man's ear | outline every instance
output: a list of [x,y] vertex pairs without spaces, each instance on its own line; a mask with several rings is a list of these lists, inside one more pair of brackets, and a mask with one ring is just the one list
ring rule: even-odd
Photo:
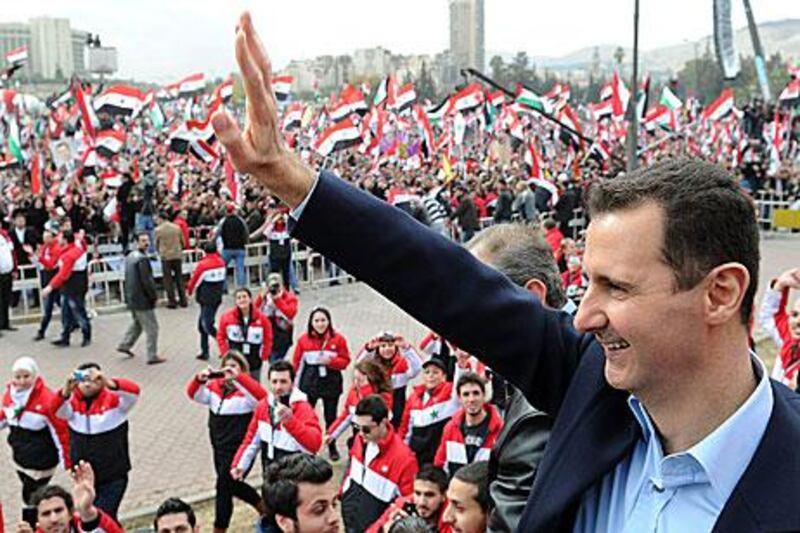
[[734,318],[738,320],[743,299],[751,282],[748,270],[740,263],[730,262],[716,267],[706,276],[705,291],[705,313],[707,322],[712,325],[721,325]]
[[295,521],[289,517],[279,514],[275,514],[275,520],[281,531],[285,533],[295,533]]
[[524,288],[538,297],[541,303],[544,305],[546,301],[547,293],[547,288],[545,284],[540,280],[533,278],[525,282]]

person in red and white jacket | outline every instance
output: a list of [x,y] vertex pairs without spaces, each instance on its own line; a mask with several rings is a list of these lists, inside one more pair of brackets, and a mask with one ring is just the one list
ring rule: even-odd
[[73,464],[83,461],[91,463],[95,472],[97,498],[95,504],[116,520],[118,510],[128,484],[128,474],[131,468],[128,432],[128,414],[139,399],[140,389],[137,384],[127,379],[106,377],[97,363],[83,363],[69,377],[64,388],[60,390],[54,403],[56,415],[68,423],[70,436],[70,457]]
[[30,505],[33,493],[39,488],[48,484],[58,466],[69,470],[71,463],[69,457],[69,436],[66,424],[55,416],[54,410],[55,394],[48,388],[40,375],[38,364],[31,357],[21,357],[14,362],[12,369],[12,379],[8,384],[2,398],[2,410],[0,410],[0,429],[9,428],[8,442],[12,450],[12,459],[22,484],[22,498],[26,505]]
[[189,398],[209,408],[209,433],[213,451],[216,476],[215,517],[214,524],[215,532],[224,531],[229,527],[233,509],[233,496],[237,497],[263,513],[263,506],[259,493],[248,484],[233,479],[230,474],[231,465],[239,447],[246,434],[252,415],[259,401],[266,397],[266,392],[259,383],[249,376],[247,361],[241,353],[230,351],[222,357],[221,377],[212,377],[212,369],[208,368],[196,374],[189,383],[186,390]]
[[[378,362],[371,358],[357,362],[354,368],[352,384],[347,396],[343,410],[328,430],[328,434],[326,438],[326,444],[336,440],[352,423],[356,407],[361,399],[374,394],[381,396],[389,409],[392,409],[393,396],[390,382],[384,370]],[[356,431],[348,441],[348,449],[350,448]]]
[[187,285],[187,293],[190,297],[194,292],[197,302],[200,306],[200,313],[198,317],[198,331],[200,335],[200,346],[201,352],[197,355],[197,359],[208,360],[210,356],[209,336],[216,338],[217,330],[215,326],[217,310],[222,300],[226,270],[225,264],[217,249],[216,244],[212,241],[208,241],[202,244],[204,255],[197,265]]
[[[318,400],[322,399],[326,428],[329,430],[337,416],[338,401],[343,391],[342,371],[349,365],[350,355],[346,339],[333,328],[330,312],[326,308],[317,307],[310,313],[306,332],[300,337],[296,343],[292,361],[297,376],[295,385],[308,396],[309,403],[315,408]],[[340,457],[334,441],[329,446],[329,456],[332,461],[338,461]]]
[[367,529],[365,533],[389,533],[394,523],[399,520],[408,516],[410,512],[424,520],[432,531],[439,533],[451,533],[452,529],[449,524],[445,524],[443,519],[445,510],[448,504],[446,493],[448,485],[448,476],[441,468],[431,465],[426,465],[419,470],[414,479],[412,495],[398,497],[386,510],[382,516]]
[[[43,233],[43,242],[38,249],[35,258],[35,262],[39,268],[40,283],[42,287],[46,287],[58,271],[58,262],[63,251],[63,248],[56,235],[49,229],[45,229]],[[43,313],[39,328],[34,340],[43,340],[52,317],[54,306],[60,302],[60,291],[56,289],[43,299]]]
[[390,332],[386,331],[366,343],[357,357],[357,362],[370,357],[380,364],[391,381],[393,391],[392,414],[392,422],[396,428],[398,427],[405,407],[407,384],[420,373],[422,366],[422,360],[416,349],[401,337]]
[[456,389],[461,406],[444,428],[439,446],[434,459],[434,465],[441,467],[451,476],[461,467],[479,461],[488,461],[491,450],[503,427],[503,421],[495,406],[486,401],[486,379],[471,371],[466,371],[459,378],[456,384]]
[[272,350],[269,359],[271,363],[283,359],[286,355],[293,342],[294,320],[298,311],[298,298],[292,291],[285,287],[280,274],[272,273],[268,275],[266,288],[254,298],[254,306],[258,309],[269,319],[272,326],[273,336]]
[[382,398],[376,394],[360,400],[355,411],[354,422],[360,430],[350,451],[350,462],[343,480],[341,491],[342,515],[346,531],[364,531],[379,518],[397,497],[410,495],[413,490],[413,482],[418,470],[417,462],[414,454],[395,431],[389,420],[389,410]]
[[[452,382],[446,380],[446,371],[444,363],[439,358],[431,358],[423,364],[423,384],[414,387],[407,401],[398,432],[405,440],[416,455],[420,465],[432,463],[441,438],[443,428],[459,408],[459,404],[455,389]],[[460,374],[461,369],[456,368],[456,376]]]
[[[36,492],[32,503],[37,513],[37,524],[36,533],[124,533],[124,529],[112,518],[94,503],[96,499],[95,474],[90,463],[81,460],[71,472],[73,483],[72,493],[57,485],[49,485]],[[25,521],[17,522],[16,533],[34,533],[33,528]]]
[[322,444],[322,431],[316,414],[307,400],[306,395],[294,387],[295,370],[288,361],[279,361],[269,366],[268,375],[271,391],[259,402],[251,419],[245,436],[232,462],[231,477],[236,480],[242,480],[250,469],[257,454],[261,450],[262,468],[264,473],[269,464],[291,454],[298,453],[317,454]]
[[249,289],[243,287],[236,289],[234,294],[235,306],[224,313],[217,328],[217,341],[220,353],[225,354],[230,350],[234,350],[243,354],[247,360],[250,374],[256,381],[260,381],[260,375],[263,362],[268,360],[272,347],[272,329],[270,321],[253,305],[251,293]]
[[79,326],[83,335],[82,346],[88,346],[91,341],[91,325],[85,307],[85,296],[88,290],[88,248],[81,235],[76,235],[70,228],[62,232],[64,248],[58,259],[59,268],[57,273],[43,289],[41,294],[43,298],[47,298],[53,291],[60,289],[61,294],[62,322],[62,331],[61,338],[52,344],[59,346],[68,346],[70,342],[70,336],[75,324]]
[[[13,280],[16,275],[17,265],[13,242],[5,228],[0,225],[0,330],[11,328],[10,323],[10,310],[12,295],[12,290]],[[1,224],[5,223],[0,221]]]
[[791,386],[797,379],[797,372],[800,367],[800,299],[796,300],[787,313],[788,300],[791,290],[800,289],[800,268],[793,268],[784,272],[771,282],[769,288],[765,291],[759,313],[759,321],[764,329],[774,341],[780,351],[775,361],[772,374],[772,378]]

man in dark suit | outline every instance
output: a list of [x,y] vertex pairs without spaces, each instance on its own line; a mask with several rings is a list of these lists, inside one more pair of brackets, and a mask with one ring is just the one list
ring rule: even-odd
[[752,205],[722,168],[698,161],[674,159],[599,184],[588,202],[591,216],[584,262],[590,283],[572,327],[568,316],[545,308],[537,299],[454,244],[424,228],[409,217],[360,192],[326,171],[316,174],[285,147],[279,131],[269,63],[247,13],[241,19],[235,45],[249,104],[245,135],[224,111],[215,112],[211,122],[238,170],[247,173],[293,208],[295,236],[371,285],[430,328],[469,352],[481,355],[483,361],[519,388],[533,406],[555,417],[554,429],[517,531],[800,531],[800,513],[795,502],[800,489],[800,466],[794,444],[800,440],[800,396],[769,379],[761,361],[749,351],[748,329],[758,275],[758,233]]
[[[36,270],[24,267],[30,267],[37,246],[41,241],[41,237],[35,229],[27,226],[26,219],[26,211],[23,209],[17,209],[14,214],[14,226],[9,233],[14,247],[14,253],[18,267],[22,267],[20,271],[20,277],[32,278],[37,276]],[[12,307],[16,307],[20,298],[21,292],[15,292],[12,296]],[[32,304],[36,303],[33,293],[29,291],[28,296]]]

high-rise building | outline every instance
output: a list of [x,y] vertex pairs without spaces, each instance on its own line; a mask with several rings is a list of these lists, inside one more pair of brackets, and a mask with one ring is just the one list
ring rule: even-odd
[[79,30],[71,30],[69,19],[43,16],[30,19],[28,24],[22,23],[0,23],[0,68],[5,67],[5,53],[21,46],[28,46],[28,62],[15,76],[30,78],[54,79],[58,78],[67,79],[74,74],[84,75],[86,70],[85,52],[87,33]]
[[453,66],[458,70],[465,68],[475,68],[482,71],[485,65],[484,14],[484,0],[450,0],[450,49]]

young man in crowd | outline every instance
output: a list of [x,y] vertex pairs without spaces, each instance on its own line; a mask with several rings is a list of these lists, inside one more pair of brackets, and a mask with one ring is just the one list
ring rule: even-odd
[[224,290],[225,271],[225,264],[218,252],[216,245],[211,239],[202,245],[204,256],[198,263],[187,286],[187,292],[190,296],[196,292],[196,300],[200,306],[200,313],[198,319],[198,331],[200,335],[201,352],[196,357],[200,360],[208,360],[210,355],[209,336],[215,339],[217,335],[216,322],[216,312],[221,303]]
[[342,485],[342,515],[347,532],[362,532],[378,519],[398,496],[409,496],[413,490],[413,481],[418,470],[417,462],[413,453],[395,432],[389,420],[389,410],[383,399],[375,394],[361,400],[356,407],[353,426],[359,429],[350,451],[350,463]]
[[267,288],[254,299],[254,306],[260,310],[269,320],[272,326],[273,338],[272,349],[269,357],[270,363],[283,359],[293,342],[294,320],[298,311],[298,298],[291,290],[285,287],[281,274],[277,273],[270,273],[267,279]]
[[155,533],[200,533],[200,529],[194,511],[191,506],[180,499],[176,498],[169,498],[160,505],[157,510],[153,525]]
[[188,303],[186,297],[183,273],[183,251],[189,243],[184,242],[183,233],[180,226],[169,219],[168,215],[160,211],[156,217],[155,240],[156,249],[161,260],[164,283],[164,288],[167,298],[167,307],[171,309],[176,308],[178,303],[183,307],[187,307]]
[[[95,495],[95,476],[92,467],[89,463],[82,461],[72,471],[73,486],[71,494],[60,486],[50,485],[41,488],[33,495],[32,506],[36,512],[36,533],[123,533],[124,531],[114,520],[101,509],[94,505]],[[16,533],[34,533],[34,527],[26,521],[21,521],[17,524]]]
[[493,404],[486,402],[486,382],[482,377],[472,371],[466,371],[458,378],[456,389],[461,407],[445,425],[433,464],[443,468],[450,476],[464,465],[479,461],[487,461],[493,446],[503,427],[503,420]]
[[[62,252],[62,248],[58,238],[53,229],[46,227],[42,234],[43,238],[43,242],[39,247],[36,254],[35,261],[39,269],[40,283],[42,287],[46,287],[58,271],[58,262]],[[44,339],[51,320],[53,311],[56,304],[60,304],[60,290],[55,290],[43,298],[43,313],[39,328],[34,340],[39,341]]]
[[414,480],[412,495],[398,497],[379,519],[370,526],[366,533],[388,533],[395,523],[408,516],[417,516],[423,519],[431,530],[440,533],[446,533],[450,532],[450,527],[443,523],[443,516],[447,503],[445,495],[448,484],[447,475],[441,468],[427,464],[420,469]]
[[230,476],[235,480],[242,480],[250,469],[257,454],[261,452],[263,472],[269,464],[287,455],[299,453],[314,454],[318,452],[322,444],[322,432],[317,415],[307,400],[306,395],[294,387],[295,374],[293,365],[287,361],[278,361],[269,366],[268,376],[271,392],[259,402],[255,410],[244,439],[233,461]]
[[321,457],[301,453],[286,456],[270,465],[267,471],[264,489],[264,500],[267,511],[263,524],[267,530],[295,533],[309,532],[322,533],[338,533],[339,527],[338,496],[331,465]]
[[451,527],[454,533],[484,533],[486,529],[489,502],[488,483],[488,466],[485,460],[464,466],[456,472],[447,489],[447,507],[445,511],[443,520],[445,524]]
[[85,460],[93,465],[96,496],[95,504],[115,520],[128,483],[128,473],[131,468],[128,433],[128,414],[137,402],[140,390],[138,385],[130,380],[106,377],[97,363],[86,363],[81,365],[68,377],[65,387],[59,391],[54,406],[57,416],[68,422],[70,435],[70,455],[73,465]]

